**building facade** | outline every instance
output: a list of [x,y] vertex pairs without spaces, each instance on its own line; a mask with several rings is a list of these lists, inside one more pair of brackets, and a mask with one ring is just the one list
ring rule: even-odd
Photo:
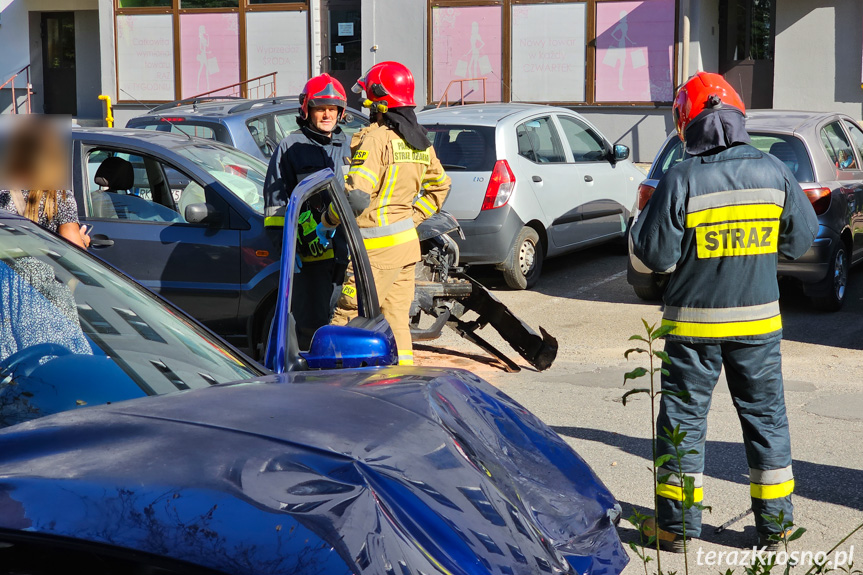
[[[675,87],[697,70],[718,71],[741,92],[748,107],[843,111],[856,118],[863,116],[862,64],[863,7],[855,0],[71,0],[0,0],[0,84],[26,66],[33,89],[31,105],[35,112],[70,114],[83,123],[99,123],[104,115],[100,94],[111,96],[117,126],[151,105],[208,93],[220,94],[219,88],[261,77],[248,85],[246,96],[260,95],[251,86],[274,81],[278,95],[297,94],[308,76],[325,70],[340,79],[347,88],[373,63],[398,59],[414,70],[419,105],[435,105],[439,102],[514,101],[558,104],[578,109],[612,139],[631,147],[636,161],[650,161],[672,126],[669,111]],[[9,84],[0,91],[0,107],[11,112],[12,96]],[[23,108],[25,73],[16,79],[16,107]]]

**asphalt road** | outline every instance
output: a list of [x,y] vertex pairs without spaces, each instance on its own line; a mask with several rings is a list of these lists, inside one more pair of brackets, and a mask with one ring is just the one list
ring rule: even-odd
[[[556,363],[544,372],[536,372],[513,352],[509,355],[524,367],[519,373],[507,373],[479,349],[450,332],[438,340],[417,347],[419,364],[459,366],[477,373],[516,399],[554,428],[589,463],[622,504],[626,517],[634,507],[645,513],[652,509],[650,458],[650,404],[642,394],[623,406],[620,397],[632,384],[623,385],[623,373],[643,364],[644,356],[636,354],[627,362],[623,356],[632,334],[643,334],[642,318],[653,324],[661,320],[661,307],[637,299],[626,281],[626,258],[618,247],[600,247],[545,262],[542,278],[532,291],[509,291],[493,270],[472,270],[509,308],[534,327],[541,325],[558,339],[560,346]],[[790,549],[798,551],[825,552],[863,521],[863,380],[863,268],[852,271],[846,306],[838,313],[813,312],[802,294],[792,286],[783,286],[781,302],[785,338],[782,345],[786,400],[791,424],[795,479],[795,524],[808,530]],[[723,378],[716,389],[708,424],[703,502],[714,510],[705,514],[702,539],[693,543],[689,557],[689,573],[742,572],[740,551],[753,546],[756,536],[751,514],[717,535],[714,528],[749,508],[748,473],[739,424]],[[863,534],[861,530],[838,548],[848,553],[854,545],[857,566],[863,565]],[[662,569],[683,572],[683,557],[662,553]],[[624,520],[619,530],[623,541],[637,540],[637,533]],[[625,572],[629,574],[645,571],[631,552],[632,562]],[[481,333],[504,350],[509,348],[486,329]],[[707,565],[709,551],[716,551],[713,565]],[[651,562],[649,573],[656,572],[656,562]],[[726,553],[720,564],[718,552]]]

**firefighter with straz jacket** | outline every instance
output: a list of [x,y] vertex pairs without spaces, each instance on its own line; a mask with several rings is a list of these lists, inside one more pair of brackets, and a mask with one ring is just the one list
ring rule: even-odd
[[[668,170],[632,228],[633,255],[655,272],[669,273],[662,324],[674,328],[665,339],[665,350],[671,361],[662,377],[662,397],[656,428],[660,437],[676,427],[687,434],[679,449],[684,454],[679,468],[673,455],[659,470],[657,525],[649,519],[644,532],[657,535],[663,548],[678,552],[684,551],[683,528],[684,513],[687,538],[701,536],[701,511],[696,506],[683,510],[684,487],[678,477],[678,470],[694,485],[694,502],[701,503],[707,416],[714,387],[723,367],[742,430],[749,471],[751,501],[760,547],[777,548],[778,527],[762,516],[783,513],[785,521],[793,521],[792,493],[794,486],[789,429],[784,397],[780,350],[782,332],[777,275],[778,255],[794,259],[809,250],[819,225],[811,204],[787,167],[776,158],[749,145],[744,119],[745,107],[737,92],[718,74],[699,72],[681,87],[672,106],[677,131],[691,157]],[[658,441],[657,457],[673,453],[670,445]]]
[[[354,209],[372,269],[382,313],[389,323],[395,337],[400,365],[413,365],[413,354],[409,323],[409,309],[414,296],[415,264],[421,259],[420,246],[415,227],[428,217],[440,211],[450,187],[450,179],[444,171],[424,128],[418,124],[414,108],[414,79],[409,69],[398,62],[382,62],[372,67],[354,86],[355,93],[365,92],[364,106],[370,108],[372,125],[354,135],[351,145],[353,153],[346,181],[346,192],[349,202]],[[350,268],[333,320],[334,324],[343,325],[357,315],[356,288]],[[319,235],[323,241],[332,234],[340,221],[332,206],[319,226]]]
[[[281,248],[286,205],[296,185],[307,176],[328,167],[343,178],[350,163],[350,151],[346,137],[338,123],[344,117],[346,106],[346,92],[339,81],[326,73],[312,78],[306,83],[300,95],[300,114],[297,120],[299,128],[283,139],[271,157],[264,186],[265,224],[272,241]],[[297,234],[297,259],[294,265],[294,291],[302,296],[303,305],[293,307],[291,311],[296,322],[298,346],[307,350],[316,328],[328,324],[340,292],[348,262],[347,240],[340,234],[326,247],[318,240],[316,228],[329,204],[329,196],[324,193],[313,197],[302,206]]]

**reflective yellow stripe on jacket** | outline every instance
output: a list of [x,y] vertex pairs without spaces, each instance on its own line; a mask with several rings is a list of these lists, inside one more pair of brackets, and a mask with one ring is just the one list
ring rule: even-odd
[[667,306],[663,316],[662,324],[674,327],[673,334],[678,336],[706,338],[720,338],[762,335],[780,330],[782,326],[778,300],[767,304],[727,308],[690,308]]

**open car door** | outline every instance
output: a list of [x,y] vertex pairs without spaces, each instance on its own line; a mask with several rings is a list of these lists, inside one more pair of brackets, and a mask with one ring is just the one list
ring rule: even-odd
[[[294,189],[286,209],[279,284],[276,307],[265,356],[265,366],[277,373],[313,369],[350,368],[397,364],[397,350],[391,329],[381,313],[370,265],[360,232],[343,191],[343,180],[326,168],[305,178]],[[341,220],[356,280],[358,316],[346,326],[323,325],[315,331],[308,350],[300,349],[291,310],[305,305],[304,294],[292,289],[297,248],[297,232],[302,206],[320,194],[327,203],[332,202]],[[332,289],[328,284],[321,289]]]

